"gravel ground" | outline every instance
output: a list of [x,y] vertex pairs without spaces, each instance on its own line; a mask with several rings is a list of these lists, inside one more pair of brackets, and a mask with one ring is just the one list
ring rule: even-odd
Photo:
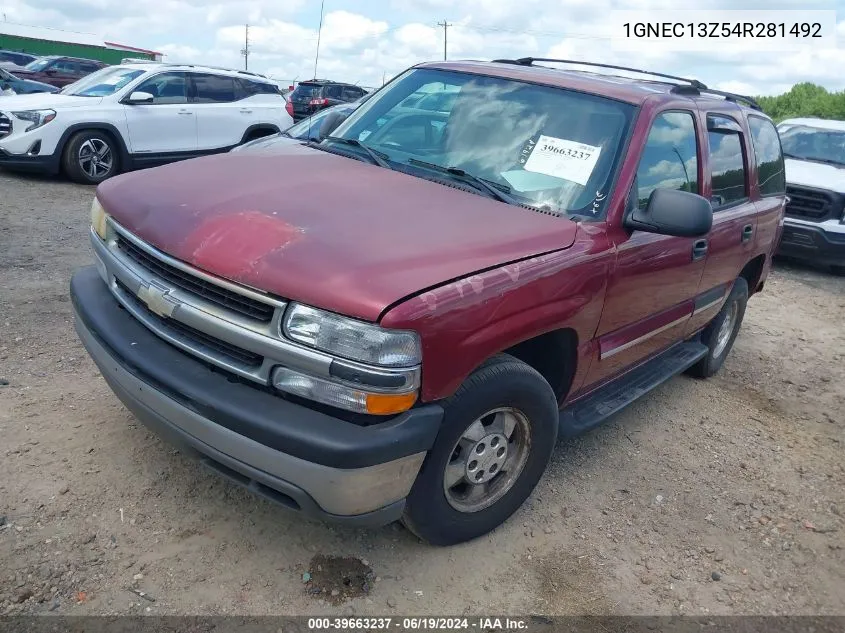
[[472,543],[446,549],[427,547],[397,525],[378,530],[345,529],[304,521],[213,476],[144,430],[111,394],[74,335],[67,287],[71,271],[90,262],[86,233],[92,188],[0,172],[0,385],[0,613],[155,614],[486,614],[845,614],[845,466],[842,458],[845,423],[845,279],[795,265],[778,265],[762,294],[751,300],[741,334],[721,374],[707,381],[676,377],[589,435],[561,445],[546,476],[523,508],[499,530]]

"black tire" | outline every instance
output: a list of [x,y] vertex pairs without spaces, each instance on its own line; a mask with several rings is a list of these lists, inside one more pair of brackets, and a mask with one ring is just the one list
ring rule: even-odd
[[[408,497],[402,521],[409,530],[427,543],[443,546],[457,544],[483,535],[497,527],[513,514],[529,496],[542,476],[550,460],[557,437],[559,414],[556,398],[550,385],[537,371],[512,356],[501,354],[492,358],[477,369],[445,404],[444,421],[434,446],[426,458]],[[475,511],[459,511],[450,504],[444,489],[444,473],[447,465],[453,458],[456,444],[471,424],[486,413],[504,407],[517,410],[527,422],[527,457],[510,487],[491,506]],[[507,476],[500,471],[496,476]]]
[[831,271],[834,275],[841,276],[845,276],[845,265],[831,265],[830,267]]
[[[725,303],[718,314],[703,331],[701,337],[701,342],[708,347],[708,354],[686,372],[690,375],[701,378],[707,378],[718,372],[732,348],[742,323],[749,295],[747,281],[741,277],[736,279]],[[737,311],[734,323],[726,345],[718,349],[719,334],[723,325],[729,318],[734,305]]]
[[[84,130],[73,135],[66,144],[62,156],[62,165],[64,173],[73,181],[81,184],[96,185],[120,173],[120,154],[118,145],[110,134],[101,130]],[[86,152],[88,148],[97,150],[96,166],[92,166],[91,160],[85,161],[81,156],[91,154],[90,150]],[[106,169],[106,157],[109,161]]]

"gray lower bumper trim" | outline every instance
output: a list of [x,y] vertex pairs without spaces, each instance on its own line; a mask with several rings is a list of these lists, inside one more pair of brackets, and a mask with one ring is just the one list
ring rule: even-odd
[[277,501],[323,519],[352,521],[363,524],[386,524],[398,518],[425,455],[420,453],[378,465],[353,469],[340,469],[312,463],[273,449],[218,425],[178,403],[128,372],[77,318],[75,324],[80,338],[112,389],[121,400],[137,417],[154,431],[179,444],[188,446],[205,457],[210,465],[230,478],[264,495]]

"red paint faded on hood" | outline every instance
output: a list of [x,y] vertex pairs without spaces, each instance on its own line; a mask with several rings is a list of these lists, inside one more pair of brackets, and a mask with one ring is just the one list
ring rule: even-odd
[[213,274],[284,297],[367,320],[376,320],[385,308],[408,295],[472,273],[526,257],[572,246],[577,224],[565,219],[544,215],[411,176],[294,144],[269,156],[247,152],[218,155],[116,177],[100,185],[97,195],[105,209],[124,227],[170,255]]

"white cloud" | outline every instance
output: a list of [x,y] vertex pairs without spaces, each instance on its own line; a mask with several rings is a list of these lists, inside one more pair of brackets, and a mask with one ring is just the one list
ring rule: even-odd
[[[330,0],[321,33],[318,76],[375,85],[417,62],[442,58],[443,30],[436,23],[445,19],[451,24],[448,30],[449,57],[484,59],[538,55],[588,60],[644,68],[698,78],[716,87],[754,94],[778,93],[801,81],[814,81],[832,89],[845,89],[845,48],[803,52],[741,54],[714,44],[712,52],[670,54],[657,49],[634,53],[615,52],[610,44],[612,9],[653,9],[658,19],[661,9],[677,8],[677,0],[461,0],[379,0]],[[249,68],[288,80],[313,76],[319,18],[319,2],[300,0],[100,0],[5,0],[2,10],[9,21],[101,34],[109,40],[164,51],[170,60],[241,66],[245,23],[250,22],[251,55]],[[845,8],[842,0],[746,0],[744,9],[838,8],[841,17]],[[735,9],[736,0],[710,0],[709,9]],[[841,38],[845,33],[845,19],[836,27]]]

